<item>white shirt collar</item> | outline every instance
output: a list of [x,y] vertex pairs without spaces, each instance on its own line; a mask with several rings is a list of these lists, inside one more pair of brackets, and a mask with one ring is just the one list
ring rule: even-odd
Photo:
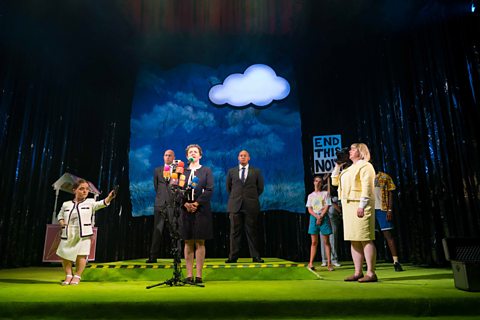
[[250,169],[249,168],[249,164],[245,165],[246,166],[242,166],[240,163],[239,166],[239,170],[240,170],[244,167],[245,167],[246,170]]
[[197,165],[199,166],[194,167],[191,165],[189,165],[188,169],[193,171],[197,170],[203,166],[201,165]]

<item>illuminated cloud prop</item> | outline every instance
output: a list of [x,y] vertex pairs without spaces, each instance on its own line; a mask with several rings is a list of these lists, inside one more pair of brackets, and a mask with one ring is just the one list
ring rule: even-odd
[[263,64],[256,64],[247,68],[243,74],[237,73],[229,75],[222,84],[212,87],[209,92],[209,98],[214,104],[221,105],[228,104],[237,107],[244,107],[251,104],[261,107],[268,105],[274,100],[281,100],[287,97],[290,92],[290,85],[284,78],[277,76],[274,70],[268,66]]

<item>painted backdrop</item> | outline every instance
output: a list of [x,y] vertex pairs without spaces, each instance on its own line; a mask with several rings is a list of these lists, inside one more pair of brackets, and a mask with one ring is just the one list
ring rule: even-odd
[[[163,165],[163,154],[166,149],[174,149],[177,159],[185,161],[185,147],[192,143],[199,144],[203,150],[202,165],[210,167],[214,173],[215,183],[212,208],[216,212],[226,212],[227,194],[225,187],[225,174],[229,168],[237,165],[237,155],[240,150],[245,149],[250,152],[251,159],[250,164],[261,169],[265,179],[265,190],[260,200],[262,210],[283,210],[304,213],[304,175],[301,145],[301,129],[298,103],[293,89],[288,97],[260,108],[251,104],[246,107],[238,108],[226,105],[218,106],[209,101],[208,92],[214,86],[220,84],[232,73],[243,73],[249,64],[221,66],[216,69],[202,65],[186,64],[167,70],[163,70],[150,66],[144,66],[138,76],[131,118],[131,137],[129,158],[130,164],[130,186],[133,216],[152,215],[154,198],[153,179],[154,168]],[[275,68],[276,73],[291,83],[292,76],[290,68]]]

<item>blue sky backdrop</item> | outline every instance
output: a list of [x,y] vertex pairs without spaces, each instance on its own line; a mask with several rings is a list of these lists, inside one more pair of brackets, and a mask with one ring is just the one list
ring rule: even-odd
[[[275,101],[262,109],[251,106],[240,108],[229,106],[218,106],[210,102],[208,96],[210,88],[221,83],[230,73],[243,73],[249,64],[221,66],[216,69],[202,65],[186,64],[167,70],[163,70],[150,66],[144,66],[138,76],[131,117],[130,168],[130,184],[133,216],[152,215],[154,202],[153,175],[155,167],[163,166],[163,154],[166,149],[173,149],[177,158],[186,162],[185,147],[193,143],[199,144],[203,150],[202,165],[210,167],[214,173],[215,183],[212,205],[213,212],[226,212],[226,205],[228,197],[225,186],[225,175],[228,169],[238,164],[237,156],[240,150],[245,149],[249,151],[251,158],[250,164],[261,169],[265,179],[265,190],[260,199],[262,210],[284,210],[305,213],[304,167],[302,157],[300,115],[294,89],[285,100]],[[288,68],[275,69],[276,74],[286,79],[293,89],[291,72]]]

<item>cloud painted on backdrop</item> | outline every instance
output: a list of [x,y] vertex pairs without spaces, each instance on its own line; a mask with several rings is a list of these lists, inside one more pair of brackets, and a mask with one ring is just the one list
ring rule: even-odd
[[174,100],[180,105],[190,106],[194,108],[206,109],[208,106],[206,103],[198,99],[193,93],[177,92],[174,95]]
[[143,177],[151,172],[145,172],[145,168],[151,168],[151,163],[150,159],[152,155],[152,145],[143,145],[143,146],[133,149],[129,153],[129,164],[130,162],[129,169],[130,175],[136,177]]
[[[132,133],[138,137],[143,138],[147,137],[152,138],[158,138],[160,133],[167,135],[173,134],[178,127],[182,127],[187,132],[191,132],[192,130],[207,127],[212,127],[216,125],[214,115],[208,112],[195,110],[198,106],[184,105],[180,105],[172,102],[168,102],[163,105],[155,105],[151,112],[145,113],[138,119],[131,119],[131,127]],[[179,118],[184,121],[178,121]]]
[[262,64],[256,64],[247,68],[243,74],[237,73],[232,74],[227,77],[222,84],[212,87],[209,92],[209,98],[214,104],[219,105],[228,104],[237,107],[244,107],[250,104],[262,107],[266,106],[274,100],[281,100],[287,97],[290,92],[290,86],[287,80],[276,75],[275,71],[269,66]]
[[298,115],[292,111],[279,108],[275,108],[275,112],[269,112],[266,110],[259,110],[251,108],[238,110],[233,110],[227,113],[225,117],[228,123],[228,127],[224,133],[228,135],[239,135],[243,132],[248,131],[249,136],[265,136],[274,130],[284,132],[286,133],[298,130],[300,123]]

